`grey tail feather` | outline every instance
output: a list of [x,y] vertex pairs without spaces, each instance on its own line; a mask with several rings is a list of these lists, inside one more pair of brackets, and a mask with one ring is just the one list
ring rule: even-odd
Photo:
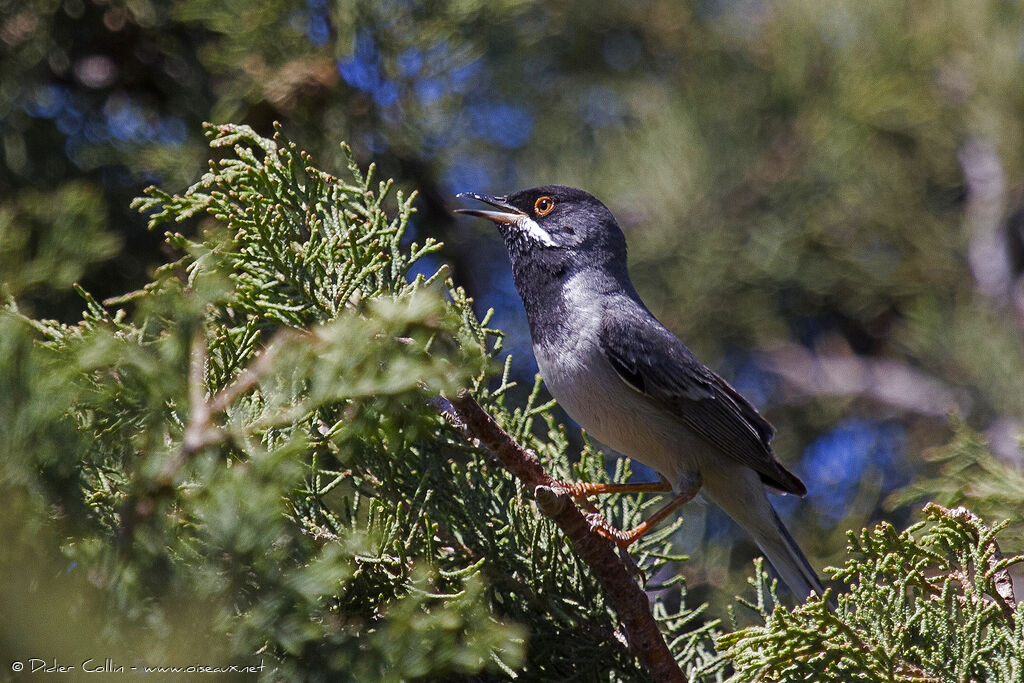
[[755,536],[755,541],[792,592],[802,599],[806,599],[812,591],[820,597],[824,594],[824,588],[812,566],[774,509],[770,505],[777,533],[765,538]]

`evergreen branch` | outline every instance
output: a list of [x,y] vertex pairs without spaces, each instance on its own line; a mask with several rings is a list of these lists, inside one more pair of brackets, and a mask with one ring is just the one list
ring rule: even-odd
[[[521,676],[530,680],[716,680],[751,681],[830,680],[1020,682],[1024,652],[1024,605],[1017,605],[1007,569],[1024,557],[1002,557],[995,535],[1023,534],[1018,515],[998,513],[1020,497],[1020,473],[992,453],[981,436],[956,423],[955,442],[928,454],[942,476],[908,490],[901,499],[935,498],[923,521],[901,532],[889,522],[851,535],[847,562],[832,575],[849,586],[832,609],[819,601],[786,610],[759,563],[752,609],[763,625],[723,633],[703,606],[693,609],[681,576],[669,571],[670,537],[681,520],[643,538],[621,557],[593,522],[598,511],[563,481],[629,481],[629,462],[620,459],[613,475],[585,436],[579,460],[569,463],[570,438],[543,397],[540,378],[525,387],[526,401],[513,400],[510,356],[499,366],[502,337],[442,269],[413,277],[410,266],[438,244],[405,244],[412,197],[394,192],[395,216],[382,207],[394,183],[374,181],[372,167],[344,181],[318,170],[280,131],[269,141],[242,125],[210,128],[211,142],[235,150],[181,196],[154,190],[138,203],[154,225],[206,214],[217,226],[191,239],[174,232],[166,240],[184,256],[158,270],[156,282],[107,304],[131,303],[132,312],[108,310],[80,287],[87,308],[79,325],[29,320],[8,305],[18,322],[0,331],[29,327],[44,343],[1,358],[35,383],[52,452],[29,462],[23,482],[55,474],[65,453],[80,463],[82,493],[51,500],[93,528],[68,547],[118,608],[135,604],[136,623],[163,623],[162,594],[215,605],[217,621],[239,634],[231,652],[269,651],[281,668],[274,679],[303,679],[323,675],[362,680]],[[645,515],[652,499],[611,496],[600,501],[600,515],[626,529]],[[634,555],[680,608],[671,614],[663,596],[634,582]],[[421,401],[470,385],[472,392],[435,400],[433,407],[462,431],[448,430]],[[147,630],[145,641],[179,640]],[[542,515],[522,502],[531,492]],[[982,518],[1012,519],[987,527]],[[124,567],[104,578],[102,567]]]
[[482,445],[494,454],[504,466],[532,492],[541,511],[555,522],[571,542],[578,556],[601,582],[606,594],[622,621],[628,642],[637,656],[658,681],[686,681],[686,677],[676,663],[655,621],[648,598],[631,577],[610,542],[595,531],[573,499],[544,469],[536,455],[523,447],[504,431],[467,391],[461,391],[452,401],[438,396],[433,403],[442,416],[476,443]]
[[843,568],[829,570],[837,580],[850,584],[848,591],[839,595],[835,610],[826,609],[821,602],[810,602],[790,610],[779,606],[773,589],[765,590],[767,576],[758,565],[757,602],[740,601],[755,611],[765,625],[735,630],[718,638],[718,646],[735,668],[732,681],[859,680],[881,683],[902,682],[975,681],[1018,682],[1022,605],[1015,605],[1006,568],[1024,557],[1002,558],[994,537],[1005,525],[988,526],[965,508],[951,510],[931,503],[923,509],[928,519],[899,533],[888,522],[850,536],[850,557]]
[[[165,239],[182,256],[158,270],[155,282],[108,305],[130,304],[128,310],[109,311],[82,289],[86,310],[79,325],[27,320],[23,345],[35,360],[19,373],[42,378],[39,415],[62,426],[39,431],[60,448],[26,463],[44,474],[65,457],[81,466],[71,496],[53,500],[86,532],[69,553],[95,576],[118,614],[109,620],[133,635],[131,652],[149,651],[197,631],[189,615],[164,612],[162,595],[212,607],[213,636],[231,633],[230,653],[267,652],[278,666],[273,680],[341,677],[347,680],[450,680],[452,676],[546,680],[720,680],[725,662],[712,648],[718,624],[686,606],[685,590],[673,611],[653,596],[653,624],[646,598],[628,579],[605,540],[594,537],[555,480],[607,478],[604,457],[587,445],[577,463],[568,464],[569,437],[535,384],[525,404],[510,407],[511,365],[506,358],[497,391],[487,391],[503,338],[441,267],[412,275],[414,261],[438,248],[436,242],[406,243],[413,198],[357,169],[344,181],[320,170],[279,132],[269,141],[245,126],[209,127],[210,142],[227,154],[185,193],[172,195],[153,189],[135,205],[149,213],[152,226],[202,219],[194,238],[172,231]],[[552,520],[523,503],[525,488],[462,435],[445,427],[421,397],[443,395],[470,385],[509,437],[541,458],[534,475],[552,486],[533,488],[541,503],[562,500],[580,531],[575,553]],[[653,577],[668,563],[669,543],[652,534],[633,549]],[[635,519],[645,508],[643,498],[602,500],[601,513],[617,522]],[[660,647],[662,670],[631,651],[647,640]],[[156,632],[144,625],[171,621],[181,630]],[[26,326],[0,314],[0,332]],[[603,570],[583,561],[587,552],[602,554]],[[648,631],[626,637],[626,626],[642,620]],[[621,463],[614,480],[629,480],[629,464]],[[663,637],[684,674],[671,667]],[[0,363],[20,363],[21,355],[0,356]],[[12,348],[9,334],[0,334],[0,347]]]
[[[985,546],[983,558],[985,566],[975,568],[992,581],[994,595],[992,596],[1005,616],[1009,619],[1014,617],[1016,602],[1012,581],[1007,568],[1009,564],[1005,560],[994,538],[979,537],[973,533],[971,541]],[[924,509],[926,514],[940,516],[959,521],[964,529],[971,533],[984,528],[982,520],[968,509],[961,506],[951,510],[934,503],[928,503]]]

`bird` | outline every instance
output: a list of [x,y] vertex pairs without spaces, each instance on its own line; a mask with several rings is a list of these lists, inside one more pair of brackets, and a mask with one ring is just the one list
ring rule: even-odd
[[817,574],[767,498],[767,492],[806,495],[806,485],[778,460],[770,444],[775,428],[739,392],[706,365],[652,314],[639,296],[628,273],[626,238],[611,211],[598,199],[581,189],[549,184],[500,196],[466,192],[456,196],[482,202],[496,209],[456,208],[455,213],[487,219],[497,225],[509,256],[515,288],[523,302],[538,368],[548,390],[571,418],[606,447],[646,465],[660,475],[660,482],[607,484],[587,482],[564,483],[571,494],[580,498],[603,493],[659,492],[673,495],[665,506],[633,530],[619,530],[591,514],[594,529],[624,549],[699,493],[722,509],[750,535],[795,596],[804,599],[824,592]]

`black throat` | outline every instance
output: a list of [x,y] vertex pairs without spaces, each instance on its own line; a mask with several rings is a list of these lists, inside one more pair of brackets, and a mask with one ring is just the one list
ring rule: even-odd
[[499,223],[497,227],[503,236],[510,258],[515,286],[523,302],[534,344],[544,346],[553,340],[576,333],[570,327],[574,321],[573,311],[568,310],[564,292],[567,281],[579,275],[589,276],[581,279],[582,286],[596,295],[619,292],[638,299],[629,280],[625,239],[613,218],[609,215],[596,217],[585,215],[580,216],[574,231],[568,234],[585,237],[553,247],[540,243],[516,227]]
[[534,344],[543,345],[558,334],[567,319],[567,310],[562,294],[563,285],[572,272],[565,254],[557,250],[537,246],[518,235],[506,236],[515,287],[523,302]]

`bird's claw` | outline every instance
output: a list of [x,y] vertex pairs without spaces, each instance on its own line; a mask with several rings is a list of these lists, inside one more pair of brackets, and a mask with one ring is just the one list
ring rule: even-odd
[[635,539],[628,533],[614,527],[598,512],[591,512],[585,516],[592,531],[614,543],[623,564],[628,573],[643,587],[646,583],[646,576],[628,551],[629,546]]

